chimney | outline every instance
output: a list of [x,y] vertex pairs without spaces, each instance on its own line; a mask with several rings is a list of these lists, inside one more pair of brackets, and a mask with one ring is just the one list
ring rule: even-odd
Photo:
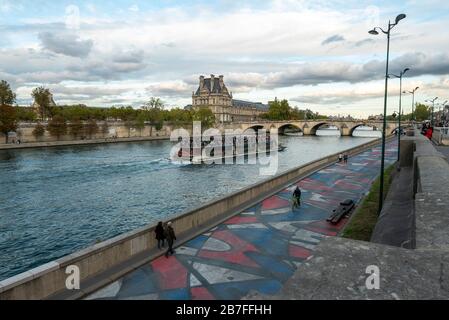
[[215,76],[212,74],[211,73],[210,80],[211,85],[210,91],[213,92],[214,88]]
[[224,83],[223,79],[223,75],[220,75],[219,78],[219,83],[221,88],[223,88]]
[[200,76],[199,78],[200,82],[200,88],[201,90],[204,86],[204,76]]

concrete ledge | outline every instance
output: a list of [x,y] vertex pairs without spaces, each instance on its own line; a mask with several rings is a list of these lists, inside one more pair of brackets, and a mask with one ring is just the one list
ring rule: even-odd
[[[449,299],[449,256],[447,251],[412,250],[340,238],[329,238],[324,240],[319,244],[311,257],[299,267],[293,276],[278,294],[274,296],[264,296],[253,292],[245,299],[319,300],[399,300],[403,299],[412,300]],[[371,265],[378,266],[380,273],[380,288],[376,290],[368,290],[365,283],[368,276],[365,269]]]
[[[0,294],[0,300],[7,299],[41,299],[49,297],[65,290],[65,268],[70,265],[79,266],[82,286],[91,279],[122,264],[127,264],[132,259],[146,254],[155,248],[157,244],[154,238],[154,225],[149,225],[79,251],[50,263],[4,281],[0,283],[2,290]],[[337,161],[338,153],[326,157],[289,170],[277,176],[270,178],[221,198],[207,203],[200,207],[184,213],[173,219],[173,225],[179,236],[187,241],[203,230],[208,229],[230,217],[257,203],[262,199],[276,193],[297,180]],[[378,139],[344,151],[352,155],[362,152],[379,144]],[[109,277],[110,282],[116,279]]]
[[9,150],[22,149],[37,148],[56,147],[69,146],[92,145],[103,144],[118,143],[131,142],[148,141],[167,140],[171,138],[168,136],[161,136],[157,137],[153,136],[151,137],[134,137],[126,138],[108,139],[102,138],[104,139],[77,140],[69,141],[60,141],[38,142],[33,142],[18,144],[0,144],[0,150]]

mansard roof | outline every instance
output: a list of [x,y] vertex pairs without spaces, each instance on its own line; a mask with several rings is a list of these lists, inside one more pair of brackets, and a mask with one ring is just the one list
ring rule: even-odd
[[268,111],[269,109],[269,105],[265,104],[263,104],[260,102],[255,102],[247,101],[243,100],[233,99],[232,102],[233,107],[242,108],[255,108],[262,111]]
[[[214,78],[214,79],[213,91],[211,91],[211,78],[205,78],[204,81],[204,87],[206,87],[210,93],[219,93],[217,94],[223,93],[227,93],[227,90],[222,90],[222,88],[220,85],[219,78]],[[198,95],[200,94],[200,88],[199,86],[195,94]],[[223,88],[226,88],[224,84],[223,83]]]

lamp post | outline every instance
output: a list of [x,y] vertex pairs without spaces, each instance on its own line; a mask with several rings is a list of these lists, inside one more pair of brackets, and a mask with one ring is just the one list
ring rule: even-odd
[[432,107],[431,122],[431,126],[434,127],[434,107],[435,101],[439,98],[437,97],[433,98],[435,99],[429,100],[425,100],[425,102],[430,102],[432,103]]
[[381,212],[383,204],[383,198],[384,176],[385,154],[385,142],[386,122],[387,104],[388,82],[389,57],[390,37],[390,33],[393,27],[397,25],[401,19],[407,18],[405,14],[399,14],[396,18],[394,23],[388,22],[388,28],[386,31],[379,27],[376,27],[368,32],[372,35],[378,35],[379,33],[377,29],[383,33],[387,35],[387,52],[386,63],[385,84],[384,107],[383,118],[382,141],[381,168],[380,177],[379,198],[378,215]]
[[400,94],[399,99],[399,103],[398,122],[398,146],[397,159],[399,164],[400,158],[400,147],[401,127],[401,110],[402,90],[402,78],[405,73],[411,69],[407,68],[406,68],[402,71],[401,71],[399,75],[392,74],[388,76],[393,76],[400,79],[400,88],[399,92]]
[[419,88],[420,87],[416,87],[414,90],[410,91],[405,91],[402,93],[408,93],[412,94],[412,122],[415,121],[414,113],[415,93]]
[[442,123],[442,121],[444,113],[445,106],[448,101],[449,100],[447,100],[443,102],[439,108],[439,122]]

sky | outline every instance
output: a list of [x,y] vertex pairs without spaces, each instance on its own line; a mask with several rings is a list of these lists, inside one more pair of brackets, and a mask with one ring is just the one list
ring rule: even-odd
[[[387,29],[389,19],[393,21],[398,14],[404,13],[408,16],[391,30],[390,73],[397,74],[405,68],[410,68],[403,79],[403,90],[407,91],[419,86],[416,97],[419,103],[438,96],[437,104],[449,98],[449,2],[433,0],[424,1],[412,0],[407,1],[323,0],[308,1],[294,0],[237,1],[231,0],[158,0],[137,1],[129,0],[101,1],[0,0],[0,79],[8,81],[17,94],[17,104],[31,105],[31,89],[42,85],[50,88],[57,104],[82,103],[91,106],[131,105],[137,108],[154,96],[161,98],[168,108],[190,104],[192,92],[198,88],[199,76],[223,75],[225,83],[235,98],[265,103],[276,98],[289,100],[291,105],[329,115],[351,115],[360,118],[382,113],[383,106],[386,48],[386,34],[371,35],[367,32],[375,26]],[[399,80],[393,77],[389,82],[388,114],[398,110],[399,94]],[[404,94],[402,101],[406,113],[411,111],[411,94]]]

